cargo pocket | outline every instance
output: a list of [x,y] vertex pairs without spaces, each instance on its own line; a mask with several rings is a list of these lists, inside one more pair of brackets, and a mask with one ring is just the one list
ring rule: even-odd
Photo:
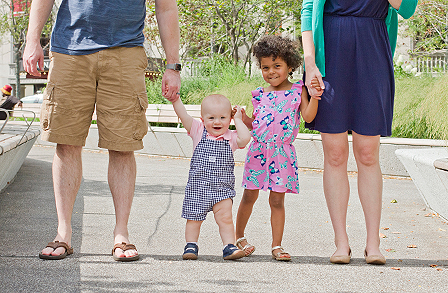
[[50,128],[50,119],[54,110],[55,103],[54,102],[54,84],[50,83],[49,82],[44,92],[43,100],[41,108],[40,120],[41,122],[41,128],[45,131],[49,130]]
[[146,117],[146,110],[148,107],[148,99],[146,95],[137,95],[137,98],[134,112],[134,118],[136,121],[135,128],[133,136],[133,138],[137,140],[141,140],[146,134],[148,130],[148,123]]

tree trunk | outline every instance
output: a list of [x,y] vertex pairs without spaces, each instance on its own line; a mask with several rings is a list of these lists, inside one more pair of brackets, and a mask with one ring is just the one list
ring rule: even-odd
[[19,65],[20,57],[20,52],[16,46],[14,46],[16,63],[16,70],[15,74],[16,78],[16,83],[15,96],[19,99],[21,98],[20,83],[20,69]]

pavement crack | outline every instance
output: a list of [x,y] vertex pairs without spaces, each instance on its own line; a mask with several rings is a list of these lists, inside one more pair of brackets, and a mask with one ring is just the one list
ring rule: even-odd
[[155,235],[158,230],[159,225],[161,220],[167,213],[171,205],[172,199],[172,195],[174,188],[172,185],[168,194],[168,203],[165,210],[157,219],[156,223],[155,228],[152,234],[151,233],[148,237],[147,245],[150,246],[150,244],[154,235]]

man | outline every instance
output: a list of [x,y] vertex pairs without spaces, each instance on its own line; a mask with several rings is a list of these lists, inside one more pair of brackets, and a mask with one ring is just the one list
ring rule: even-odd
[[[82,175],[81,152],[90,126],[92,114],[96,104],[99,139],[99,147],[109,149],[108,181],[115,207],[116,223],[114,230],[114,246],[112,253],[115,260],[122,261],[138,260],[138,254],[134,245],[130,244],[127,226],[135,187],[136,171],[134,151],[143,148],[142,139],[146,133],[148,125],[145,116],[145,110],[148,103],[145,88],[144,71],[147,65],[147,59],[143,46],[144,37],[142,32],[145,18],[145,0],[126,1],[122,0],[107,1],[103,0],[62,0],[51,38],[50,57],[51,61],[47,87],[45,91],[41,114],[42,139],[57,143],[53,164],[53,182],[58,221],[58,229],[56,237],[39,255],[42,259],[60,259],[74,252],[71,246],[71,217],[76,196],[80,186]],[[166,98],[175,99],[180,89],[179,38],[178,11],[175,0],[156,0],[156,12],[161,40],[166,53],[167,69],[162,80],[162,91]],[[42,70],[44,57],[40,42],[41,32],[54,4],[54,0],[34,0],[31,6],[29,26],[23,60],[24,68],[30,74],[40,76],[36,64]]]
[[[17,103],[20,107],[22,103],[17,97],[11,95],[12,89],[13,88],[9,85],[5,85],[4,87],[0,89],[2,93],[2,96],[0,100],[0,108],[3,109],[9,110],[13,110]],[[6,112],[4,111],[0,111],[0,120],[6,120],[7,116]],[[10,116],[12,116],[12,111],[9,111]]]

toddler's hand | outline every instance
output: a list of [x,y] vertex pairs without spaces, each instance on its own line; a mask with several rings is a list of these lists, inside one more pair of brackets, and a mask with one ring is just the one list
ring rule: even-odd
[[166,86],[163,95],[166,99],[172,103],[174,103],[177,99],[181,98],[180,97],[179,93],[177,93],[173,95],[169,96],[168,94],[167,96],[168,90],[168,86]]
[[238,106],[234,106],[234,108],[232,110],[232,115],[235,120],[235,118],[237,119],[241,119],[243,118],[243,114],[242,113],[243,109],[242,108]]

